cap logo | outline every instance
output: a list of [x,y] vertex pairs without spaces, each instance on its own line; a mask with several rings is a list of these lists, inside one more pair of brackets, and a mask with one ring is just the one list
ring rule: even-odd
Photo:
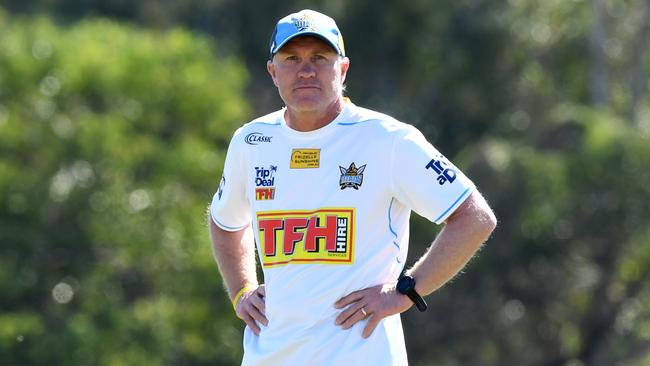
[[302,31],[308,29],[313,29],[312,24],[313,20],[309,14],[303,14],[299,17],[292,17],[292,21],[295,27],[296,27],[298,31]]

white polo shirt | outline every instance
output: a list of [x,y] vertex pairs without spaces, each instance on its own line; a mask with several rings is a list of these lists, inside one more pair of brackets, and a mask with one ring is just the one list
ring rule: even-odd
[[341,310],[333,308],[336,300],[353,291],[376,285],[395,282],[402,270],[407,256],[409,237],[409,218],[411,210],[440,225],[469,196],[474,187],[471,181],[431,145],[416,128],[385,115],[349,103],[334,121],[316,131],[298,132],[288,127],[284,119],[284,109],[252,121],[236,131],[230,143],[221,181],[211,206],[211,214],[215,223],[224,230],[235,231],[252,224],[266,288],[266,314],[269,324],[262,327],[259,337],[245,328],[243,365],[407,365],[407,357],[399,314],[383,319],[368,340],[361,337],[366,320],[345,331],[334,323]]

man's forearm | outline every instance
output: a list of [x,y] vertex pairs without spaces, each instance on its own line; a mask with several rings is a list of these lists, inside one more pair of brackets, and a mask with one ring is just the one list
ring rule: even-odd
[[428,250],[407,273],[416,279],[416,291],[423,296],[431,293],[442,286],[456,275],[466,264],[490,235],[496,225],[496,218],[483,198],[478,192],[474,192],[450,217],[446,222],[444,227]]
[[251,227],[232,232],[221,229],[208,217],[209,222],[213,253],[230,299],[233,300],[239,290],[245,287],[253,287],[258,285],[256,270],[255,257],[255,250]]

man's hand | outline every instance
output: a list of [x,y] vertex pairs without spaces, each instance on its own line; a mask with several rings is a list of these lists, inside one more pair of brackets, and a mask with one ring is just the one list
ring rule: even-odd
[[363,331],[362,336],[368,338],[382,319],[391,315],[401,313],[409,309],[414,303],[406,296],[397,292],[394,284],[386,285],[379,285],[356,291],[344,296],[335,303],[335,308],[340,309],[348,307],[340,313],[336,320],[336,324],[341,326],[344,329],[348,329],[361,320],[368,318],[368,321]]
[[235,310],[238,317],[246,323],[256,335],[260,335],[260,328],[257,323],[258,322],[266,326],[268,325],[268,321],[265,315],[265,289],[263,284],[252,290],[244,292],[237,302]]

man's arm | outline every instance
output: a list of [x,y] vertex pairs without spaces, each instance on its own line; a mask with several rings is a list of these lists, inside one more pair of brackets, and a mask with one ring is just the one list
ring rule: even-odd
[[496,227],[497,219],[485,200],[478,192],[474,191],[462,205],[446,220],[443,228],[431,246],[426,252],[407,273],[416,279],[416,291],[424,297],[442,286],[456,275],[467,263],[478,250]]
[[[445,225],[431,246],[427,251],[407,273],[416,279],[416,291],[423,296],[431,293],[443,285],[457,274],[461,270],[487,239],[496,226],[497,220],[485,199],[475,190],[456,211],[446,220]],[[365,318],[364,311],[369,318],[363,333],[363,337],[369,337],[381,319],[394,314],[404,312],[414,304],[408,297],[397,292],[394,283],[376,286],[353,292],[337,301],[335,305],[338,309],[348,307],[338,315],[336,323],[346,329]]]
[[251,329],[255,334],[259,335],[260,330],[256,321],[267,326],[268,322],[265,316],[265,309],[264,298],[265,294],[263,285],[259,286],[257,279],[255,257],[255,249],[252,230],[250,226],[242,230],[230,232],[219,228],[208,214],[213,253],[231,301],[234,301],[240,290],[245,289],[238,300],[234,305],[237,314]]

